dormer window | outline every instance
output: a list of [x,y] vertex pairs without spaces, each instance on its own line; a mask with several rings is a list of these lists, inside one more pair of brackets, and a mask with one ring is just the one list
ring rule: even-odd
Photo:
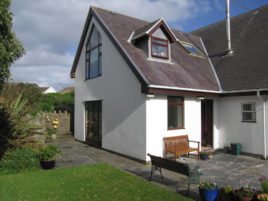
[[151,56],[154,57],[162,58],[167,59],[169,58],[169,44],[168,40],[167,40],[160,38],[155,37],[151,37]]

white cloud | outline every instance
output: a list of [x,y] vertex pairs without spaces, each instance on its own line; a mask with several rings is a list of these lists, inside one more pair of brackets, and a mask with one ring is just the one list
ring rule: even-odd
[[[211,8],[208,0],[131,0],[56,0],[13,0],[11,7],[13,14],[14,24],[14,28],[18,38],[22,41],[27,52],[27,54],[15,63],[11,71],[15,81],[16,80],[41,83],[46,82],[55,87],[70,84],[69,79],[69,73],[82,31],[90,5],[101,7],[135,17],[141,18],[150,21],[163,17],[168,23],[176,23],[179,27],[183,27],[183,24],[187,19],[192,18],[203,12],[208,12]],[[50,73],[53,70],[55,74]]]

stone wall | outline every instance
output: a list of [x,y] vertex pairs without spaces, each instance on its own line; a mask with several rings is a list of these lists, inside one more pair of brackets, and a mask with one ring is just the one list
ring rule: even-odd
[[46,125],[46,127],[53,128],[53,121],[57,119],[59,123],[58,126],[57,130],[57,134],[71,134],[73,129],[73,121],[72,114],[67,112],[68,111],[60,112],[62,111],[57,112],[55,111],[53,112],[44,112],[40,114],[40,122],[44,125]]

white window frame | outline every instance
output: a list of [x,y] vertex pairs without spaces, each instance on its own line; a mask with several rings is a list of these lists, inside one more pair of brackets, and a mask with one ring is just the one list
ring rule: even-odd
[[[257,122],[256,106],[256,103],[254,102],[248,102],[246,103],[242,103],[241,106],[241,116],[242,122],[253,122],[253,123]],[[255,119],[247,120],[243,119],[243,114],[245,113],[255,113]],[[242,106],[247,105],[249,104],[252,105],[252,103],[255,107],[254,106],[255,110],[245,110],[247,111],[243,110],[244,107]]]

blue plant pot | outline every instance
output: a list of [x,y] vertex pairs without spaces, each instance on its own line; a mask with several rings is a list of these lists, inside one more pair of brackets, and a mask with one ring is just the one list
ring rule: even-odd
[[217,187],[213,189],[199,189],[201,199],[203,200],[201,201],[216,201],[218,197],[219,191],[219,190]]

